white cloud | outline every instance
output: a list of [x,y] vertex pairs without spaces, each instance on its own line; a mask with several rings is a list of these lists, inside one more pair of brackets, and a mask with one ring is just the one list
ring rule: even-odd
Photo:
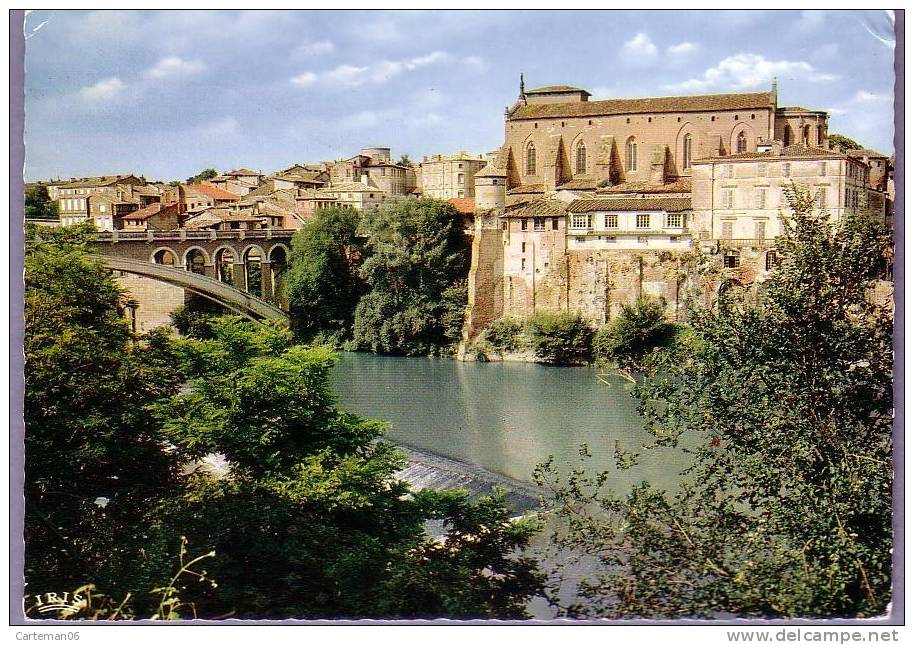
[[888,102],[892,101],[894,97],[892,93],[875,93],[864,90],[859,90],[852,100],[857,103],[873,103]]
[[307,43],[302,45],[296,49],[295,53],[299,55],[321,55],[331,53],[336,49],[334,43],[328,40],[324,40],[311,43]]
[[816,48],[813,53],[813,57],[820,60],[831,60],[837,57],[839,53],[839,47],[837,43],[827,43]]
[[309,86],[313,84],[317,81],[317,74],[310,72],[305,72],[291,79],[292,83],[300,86],[305,87]]
[[161,59],[151,68],[146,73],[146,77],[156,79],[189,77],[198,74],[206,69],[205,63],[200,60],[184,60],[176,56],[169,56]]
[[699,91],[713,89],[746,89],[762,87],[770,83],[774,77],[790,78],[811,82],[827,82],[836,80],[839,76],[818,72],[810,63],[803,61],[770,61],[759,55],[743,53],[727,57],[714,67],[706,69],[701,78],[693,78],[680,83],[665,85],[667,89],[677,91]]
[[477,56],[468,56],[463,58],[461,62],[469,69],[478,73],[484,73],[491,67],[487,61]]
[[84,87],[80,90],[80,96],[85,100],[89,102],[103,101],[114,97],[121,93],[126,86],[118,77],[110,77],[99,81],[93,85]]
[[833,116],[838,115],[844,115],[848,113],[848,110],[841,108],[829,107],[824,110]]
[[293,84],[305,87],[317,84],[328,86],[357,87],[368,83],[381,84],[389,81],[405,72],[413,71],[431,65],[451,60],[452,56],[439,50],[426,55],[397,61],[383,60],[364,66],[358,66],[347,64],[341,65],[331,70],[318,73],[312,72],[305,72],[290,79]]
[[698,48],[696,44],[687,41],[667,47],[667,54],[674,56],[684,56],[695,52]]
[[640,64],[653,61],[656,57],[659,50],[646,33],[639,32],[630,40],[624,43],[620,55],[625,59],[633,63]]

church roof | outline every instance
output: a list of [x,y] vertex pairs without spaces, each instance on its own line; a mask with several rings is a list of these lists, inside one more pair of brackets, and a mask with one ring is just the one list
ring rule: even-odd
[[616,115],[627,114],[677,112],[697,112],[769,108],[773,103],[773,96],[769,91],[760,93],[746,93],[618,99],[560,103],[535,103],[519,106],[508,116],[509,120],[563,117]]
[[761,159],[767,159],[774,160],[807,159],[822,158],[843,159],[848,157],[839,151],[800,144],[794,144],[784,147],[777,155],[773,150],[762,152],[746,152],[694,160],[692,163],[708,163],[718,161]]
[[583,92],[589,96],[591,94],[584,89],[571,86],[563,85],[558,85],[556,86],[547,86],[529,90],[525,90],[524,94],[529,95],[562,93]]
[[691,179],[686,177],[681,177],[674,181],[661,184],[653,184],[646,182],[625,182],[615,185],[597,188],[596,195],[611,194],[629,193],[646,194],[679,193],[686,193],[691,192]]

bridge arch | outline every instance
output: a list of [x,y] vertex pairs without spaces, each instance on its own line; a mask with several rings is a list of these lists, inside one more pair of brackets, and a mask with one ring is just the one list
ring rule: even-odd
[[221,245],[214,250],[212,258],[216,279],[226,284],[235,285],[235,265],[239,263],[239,257],[235,249],[229,245]]
[[151,253],[149,261],[154,264],[157,264],[169,266],[177,266],[178,262],[178,254],[170,247],[164,246],[156,249]]
[[205,264],[210,264],[211,260],[209,255],[203,247],[195,245],[189,247],[184,251],[182,259],[182,265],[188,267],[189,260],[192,260],[194,253],[199,253],[203,258]]
[[210,299],[236,312],[255,320],[271,319],[288,323],[288,316],[283,310],[268,302],[210,277],[194,273],[178,267],[140,260],[102,256],[89,256],[111,270],[141,276],[183,288]]
[[277,243],[270,248],[268,257],[269,265],[269,284],[270,292],[274,300],[286,306],[284,291],[283,287],[285,275],[289,265],[290,255],[290,251],[285,244]]
[[264,278],[263,269],[263,265],[267,260],[267,256],[264,250],[260,245],[254,244],[249,244],[241,251],[241,256],[244,267],[244,288],[247,292],[255,295],[259,297],[263,294]]

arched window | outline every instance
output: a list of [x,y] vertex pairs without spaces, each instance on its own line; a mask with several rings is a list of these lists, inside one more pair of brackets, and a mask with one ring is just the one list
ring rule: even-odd
[[791,129],[789,124],[784,126],[783,143],[784,147],[791,145]]
[[582,174],[586,173],[587,152],[584,142],[579,142],[576,151],[576,174]]
[[526,167],[526,175],[536,175],[536,151],[535,146],[532,142],[527,146]]
[[633,172],[637,171],[637,144],[634,137],[630,137],[626,143],[626,168],[627,172]]
[[162,249],[155,253],[154,258],[154,263],[173,267],[176,263],[176,257],[172,251],[166,249]]
[[737,137],[737,148],[736,153],[743,153],[747,151],[747,138],[745,132],[741,131]]
[[683,161],[682,163],[683,169],[688,169],[691,167],[692,155],[692,138],[690,134],[686,134],[683,139]]
[[203,253],[198,249],[192,249],[185,255],[185,268],[186,270],[196,274],[205,275],[205,267],[206,259]]

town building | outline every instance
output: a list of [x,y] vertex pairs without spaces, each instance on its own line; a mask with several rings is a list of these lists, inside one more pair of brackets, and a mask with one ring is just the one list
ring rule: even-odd
[[469,155],[465,152],[461,152],[455,155],[436,155],[423,157],[417,172],[417,187],[420,194],[425,197],[440,199],[454,199],[473,198],[475,194],[474,189],[474,175],[485,166],[487,162],[484,155],[476,156]]

